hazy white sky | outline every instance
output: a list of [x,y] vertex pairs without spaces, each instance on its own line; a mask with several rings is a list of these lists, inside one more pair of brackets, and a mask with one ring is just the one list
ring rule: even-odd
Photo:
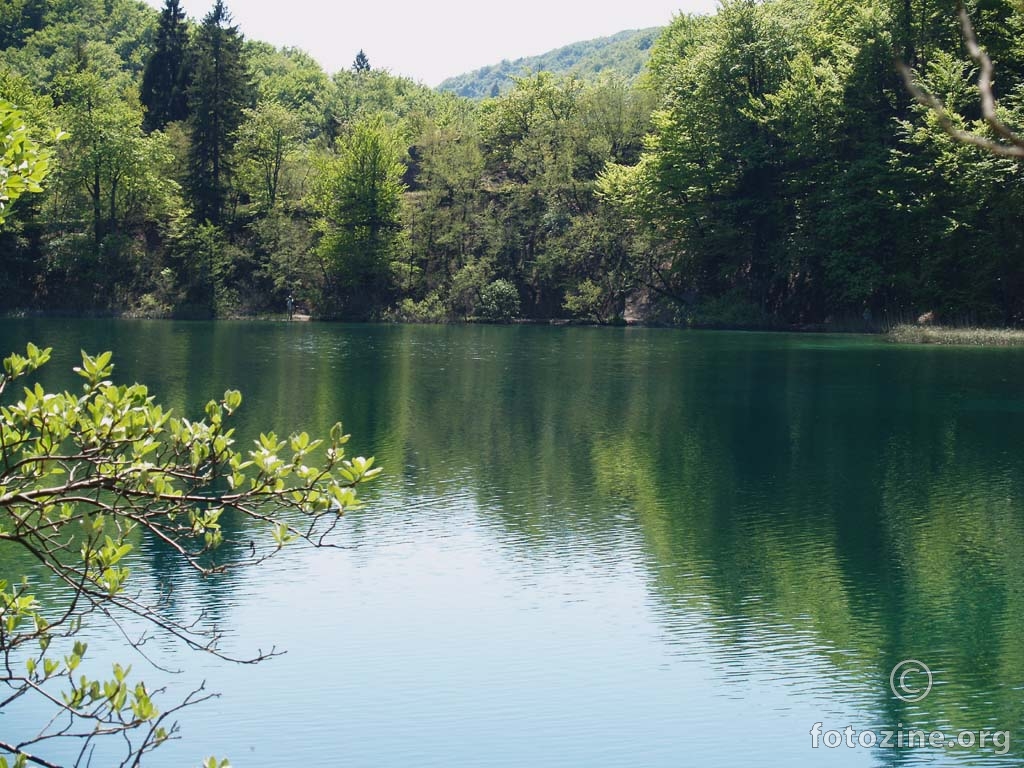
[[[246,37],[301,48],[312,54],[330,73],[349,66],[360,48],[365,50],[373,68],[385,68],[434,86],[445,78],[497,62],[537,54],[573,42],[612,34],[621,30],[668,24],[675,12],[711,12],[717,5],[715,0],[527,0],[496,4],[482,0],[358,0],[354,2],[331,2],[327,0],[226,0],[226,4]],[[188,15],[200,20],[212,5],[212,0],[182,0]],[[164,0],[146,0],[155,7],[162,7]]]

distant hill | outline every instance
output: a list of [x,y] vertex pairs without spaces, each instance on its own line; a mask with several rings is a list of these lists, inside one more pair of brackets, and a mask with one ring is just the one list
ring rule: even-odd
[[648,60],[651,47],[663,28],[654,27],[649,29],[623,31],[611,36],[571,44],[537,56],[521,58],[514,61],[506,61],[447,79],[438,86],[438,90],[451,92],[469,98],[484,98],[508,90],[512,85],[512,77],[546,70],[558,74],[575,74],[584,79],[595,79],[601,73],[614,72],[631,79],[639,75]]

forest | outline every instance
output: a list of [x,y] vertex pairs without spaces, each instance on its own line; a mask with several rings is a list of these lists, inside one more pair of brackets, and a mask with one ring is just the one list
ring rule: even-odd
[[[543,73],[517,78],[511,90],[473,101],[373,67],[367,53],[355,51],[351,68],[330,75],[305,52],[246,39],[221,0],[200,20],[187,19],[178,0],[157,11],[135,0],[13,0],[0,5],[0,99],[17,107],[38,140],[61,130],[44,192],[19,198],[0,231],[1,312],[196,318],[283,314],[288,302],[316,318],[424,322],[526,318],[615,323],[631,320],[706,327],[884,326],[928,311],[943,322],[1024,325],[1024,181],[1022,162],[955,141],[933,111],[913,100],[894,64],[903,61],[947,108],[953,124],[987,136],[979,105],[976,65],[967,54],[952,0],[725,0],[713,16],[677,15],[654,42],[646,70],[636,79],[609,70],[591,79]],[[1011,128],[1024,128],[1024,4],[1019,0],[978,0],[967,5],[980,39],[995,63],[999,115]]]
[[579,42],[550,51],[541,55],[503,61],[468,73],[448,78],[438,86],[438,90],[472,98],[496,97],[506,92],[515,86],[515,78],[540,72],[549,72],[556,75],[575,75],[584,80],[595,81],[603,74],[615,73],[634,81],[644,70],[654,43],[663,30],[660,26],[641,30],[627,30],[608,37]]

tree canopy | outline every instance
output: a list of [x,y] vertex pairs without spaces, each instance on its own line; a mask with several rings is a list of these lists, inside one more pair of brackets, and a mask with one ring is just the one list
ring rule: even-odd
[[[216,317],[284,312],[289,294],[314,316],[439,321],[482,317],[484,290],[500,279],[513,286],[523,316],[613,322],[631,319],[706,326],[879,328],[930,312],[943,321],[1014,325],[1024,322],[1020,166],[1004,133],[1020,134],[1024,73],[1024,10],[1011,0],[966,4],[977,38],[964,37],[953,3],[942,0],[857,0],[843,5],[819,0],[730,0],[709,16],[678,15],[667,27],[596,46],[580,44],[537,65],[557,72],[512,72],[468,100],[370,66],[365,54],[341,71],[328,75],[306,52],[244,39],[221,2],[199,23],[184,20],[175,0],[158,12],[126,1],[64,0],[63,8],[26,2],[5,12],[0,93],[42,128],[72,127],[51,189],[19,204],[23,213],[0,236],[10,303],[20,309],[119,312],[145,316]],[[356,185],[337,182],[369,125],[387,141],[387,185],[373,187],[385,210],[368,250],[348,217]],[[610,54],[621,44],[648,63],[638,77],[612,64],[581,68],[581,56]],[[1010,146],[1010,157],[963,144],[956,131]],[[936,101],[915,102],[893,62],[904,61],[916,88]],[[1000,77],[986,76],[982,45]]]

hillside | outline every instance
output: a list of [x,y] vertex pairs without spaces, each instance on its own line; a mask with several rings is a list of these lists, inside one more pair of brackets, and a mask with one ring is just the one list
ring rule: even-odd
[[587,80],[593,80],[602,72],[616,72],[632,79],[639,75],[648,59],[652,45],[662,30],[659,26],[641,30],[626,30],[611,36],[571,44],[537,56],[520,58],[514,61],[506,61],[447,79],[437,89],[470,98],[483,98],[505,92],[512,87],[514,76],[541,71],[563,74],[574,73]]

